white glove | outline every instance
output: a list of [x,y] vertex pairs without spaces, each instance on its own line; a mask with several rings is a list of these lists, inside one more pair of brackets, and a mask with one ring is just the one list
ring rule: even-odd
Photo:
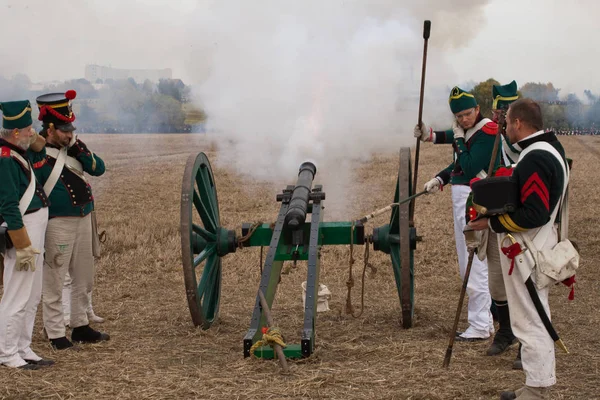
[[465,139],[465,134],[464,129],[460,126],[456,120],[453,123],[452,128],[454,135],[454,140],[455,140],[459,138]]
[[40,254],[40,251],[34,248],[31,245],[22,249],[16,249],[16,263],[15,267],[17,271],[28,271],[30,268],[32,272],[35,271],[36,255]]
[[414,137],[416,138],[420,138],[421,141],[426,142],[431,141],[431,135],[432,131],[431,128],[426,127],[426,125],[422,122],[420,126],[416,125],[413,131]]
[[437,192],[442,186],[442,182],[436,177],[427,182],[424,186],[424,190],[425,190],[430,194]]

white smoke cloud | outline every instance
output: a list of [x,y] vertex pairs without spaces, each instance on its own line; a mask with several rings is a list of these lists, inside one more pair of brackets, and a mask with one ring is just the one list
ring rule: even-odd
[[209,125],[233,142],[223,141],[221,160],[261,179],[293,179],[301,162],[308,158],[317,161],[320,178],[325,171],[329,181],[323,181],[330,200],[341,201],[345,195],[331,193],[331,185],[344,186],[340,174],[357,169],[357,161],[368,159],[372,153],[383,150],[397,152],[400,147],[414,145],[411,131],[417,119],[423,39],[422,34],[423,19],[431,19],[432,27],[428,60],[424,117],[426,122],[444,124],[443,116],[448,116],[447,95],[457,78],[444,58],[448,51],[467,45],[485,23],[483,10],[489,1],[473,0],[424,0],[417,2],[406,0],[257,0],[252,2],[244,0],[89,0],[81,1],[59,0],[4,0],[0,5],[3,17],[0,34],[7,39],[0,50],[0,71],[7,76],[21,72],[29,75],[34,82],[82,77],[84,64],[110,65],[117,68],[170,68],[187,83],[197,85],[196,98],[209,115]]
[[432,0],[415,6],[394,1],[301,1],[265,0],[251,3],[213,2],[201,13],[192,13],[188,26],[196,39],[194,47],[201,50],[190,61],[190,69],[199,66],[197,76],[202,82],[195,93],[208,116],[208,128],[218,131],[220,148],[221,162],[260,179],[293,179],[300,164],[307,159],[315,160],[320,171],[326,171],[324,186],[329,199],[338,206],[344,202],[344,177],[375,152],[387,151],[397,153],[400,147],[415,145],[411,129],[417,122],[423,44],[421,15],[433,15],[427,82],[428,91],[425,116],[449,115],[446,86],[453,78],[453,72],[445,65],[440,46],[457,46],[465,43],[465,37],[447,34],[451,29],[436,27],[436,15],[446,21],[480,13],[485,2],[465,1],[448,2],[444,9],[434,8]]

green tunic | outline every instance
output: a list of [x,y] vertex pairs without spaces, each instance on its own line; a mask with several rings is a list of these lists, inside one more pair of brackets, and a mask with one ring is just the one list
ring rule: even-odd
[[[50,201],[50,205],[49,214],[50,218],[56,217],[77,216],[83,217],[93,211],[94,207],[94,200],[90,184],[83,178],[83,174],[79,174],[69,168],[65,165],[57,182],[49,197]],[[81,140],[77,140],[75,144],[69,148],[67,155],[74,158],[81,163],[84,172],[94,176],[101,176],[105,171],[105,166],[103,160],[95,154],[91,152]],[[49,177],[56,161],[53,157],[46,155],[46,163],[35,169],[35,173],[40,181],[45,184]],[[51,144],[47,144],[47,147],[56,147]]]
[[[0,185],[0,219],[6,222],[8,230],[16,230],[20,229],[24,226],[22,217],[19,207],[20,200],[26,191],[30,183],[30,174],[28,171],[28,166],[24,165],[16,158],[11,155],[11,149],[33,164],[43,161],[45,156],[31,151],[26,151],[5,141],[0,138],[0,174],[2,177],[2,182]],[[36,180],[36,189],[32,200],[27,209],[27,213],[43,208],[48,206],[48,200],[39,181]]]
[[[482,171],[487,173],[494,144],[497,126],[494,122],[489,121],[469,137],[467,142],[462,137],[455,140],[452,130],[440,131],[435,132],[435,144],[453,143],[453,162],[447,167],[436,175],[441,179],[444,185],[449,183],[455,185],[469,185],[470,181],[474,178]],[[500,161],[499,152],[494,166],[498,166]]]

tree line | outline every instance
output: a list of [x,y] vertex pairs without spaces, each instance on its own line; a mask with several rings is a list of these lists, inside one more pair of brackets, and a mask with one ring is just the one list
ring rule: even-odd
[[[73,104],[73,110],[77,117],[76,124],[79,133],[117,133],[154,132],[167,133],[200,131],[206,116],[203,111],[194,107],[190,101],[191,88],[178,79],[167,79],[154,83],[148,80],[142,83],[136,83],[135,79],[117,80],[108,79],[91,82],[85,79],[76,79],[36,88],[26,75],[18,74],[9,79],[0,76],[0,91],[3,101],[18,99],[30,99],[33,106],[37,96],[51,92],[65,92],[70,89],[77,91],[77,97]],[[38,113],[34,111],[34,117]]]
[[[76,125],[79,132],[102,133],[117,133],[154,132],[165,133],[202,131],[206,116],[203,110],[194,107],[191,102],[191,88],[178,79],[159,80],[156,84],[148,80],[138,84],[134,79],[116,80],[109,79],[92,82],[85,79],[76,79],[36,88],[25,74],[18,74],[9,79],[0,75],[0,100],[30,99],[34,103],[36,97],[44,93],[53,92],[65,92],[70,89],[77,90],[77,98],[72,105],[78,119]],[[561,96],[561,90],[550,83],[527,82],[518,89],[519,96],[532,98],[540,103],[543,113],[545,127],[558,131],[586,133],[600,133],[600,96],[588,90],[584,92],[586,102],[582,101],[576,94],[571,93]],[[499,85],[498,81],[492,78],[478,83],[471,82],[472,90],[484,116],[491,117],[492,94],[492,85]]]

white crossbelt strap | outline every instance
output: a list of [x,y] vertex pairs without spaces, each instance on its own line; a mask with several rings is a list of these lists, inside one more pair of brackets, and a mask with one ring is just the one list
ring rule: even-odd
[[19,209],[22,215],[24,215],[32,201],[34,196],[35,189],[36,183],[36,179],[31,164],[24,158],[20,154],[13,150],[11,150],[11,156],[19,161],[24,166],[28,166],[30,177],[29,184],[25,192],[21,198],[19,204]]
[[483,126],[492,121],[488,118],[483,118],[480,122],[476,124],[465,132],[465,142],[468,142],[471,137],[478,131],[483,128]]
[[547,224],[546,224],[539,229],[532,241],[537,249],[541,249],[546,241],[548,236],[552,230],[558,211],[566,197],[566,193],[569,179],[569,172],[561,155],[553,146],[546,142],[535,142],[522,151],[520,155],[519,161],[523,160],[530,151],[537,150],[542,150],[547,151],[553,155],[559,162],[563,170],[564,182],[561,197],[555,207]]
[[58,149],[47,147],[46,151],[48,155],[56,160],[55,164],[49,177],[44,186],[44,190],[47,196],[49,197],[59,178],[60,174],[61,174],[67,158],[67,149],[63,148],[59,150]]
[[504,162],[504,166],[509,166],[513,163],[517,162],[519,158],[520,154],[513,151],[510,147],[506,139],[507,138],[503,136],[501,137],[502,147],[502,155]]

